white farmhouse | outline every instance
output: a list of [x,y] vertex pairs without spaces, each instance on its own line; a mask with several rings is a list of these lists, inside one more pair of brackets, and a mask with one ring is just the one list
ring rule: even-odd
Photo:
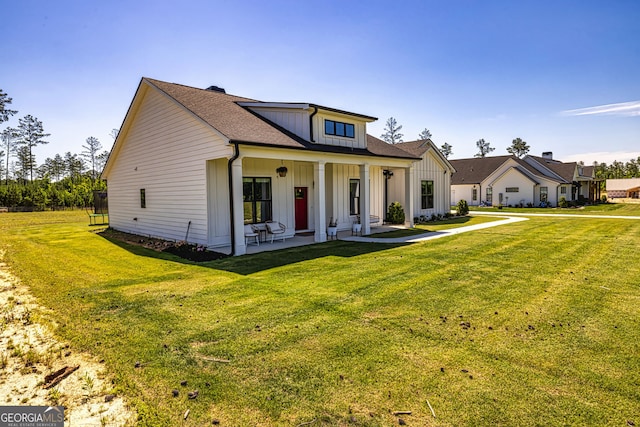
[[244,226],[272,220],[286,225],[286,236],[313,232],[316,243],[327,240],[327,225],[331,218],[337,221],[339,229],[349,229],[357,217],[362,219],[363,234],[369,233],[370,227],[384,220],[387,205],[394,201],[400,202],[405,210],[406,224],[411,225],[415,216],[447,213],[450,206],[450,179],[454,169],[429,140],[393,146],[367,134],[366,126],[377,118],[310,103],[262,102],[229,94],[217,87],[202,89],[143,78],[132,101],[103,173],[108,182],[110,226],[117,230],[173,240],[185,240],[212,248],[230,247],[233,255],[246,253]]

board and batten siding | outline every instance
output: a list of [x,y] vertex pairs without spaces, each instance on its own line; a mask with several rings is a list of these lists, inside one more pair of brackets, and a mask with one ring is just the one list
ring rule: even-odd
[[[445,214],[451,210],[451,198],[450,183],[451,175],[434,156],[433,152],[429,151],[423,155],[421,160],[413,164],[414,172],[414,208],[413,217],[417,217],[421,215],[429,216],[432,214]],[[421,209],[421,181],[429,180],[433,181],[434,199],[434,207],[430,209]]]
[[[153,89],[148,89],[134,112],[134,120],[124,136],[116,159],[109,174],[108,187],[110,210],[110,224],[115,230],[179,241],[188,237],[188,242],[208,245],[207,184],[207,160],[232,156],[232,148],[209,127],[187,112],[170,99]],[[146,194],[146,209],[140,206],[140,189],[144,189]]]
[[[313,127],[315,143],[320,144],[362,149],[366,148],[366,122],[357,120],[354,117],[329,114],[322,112],[318,112],[313,118]],[[354,125],[354,138],[338,137],[334,135],[329,135],[325,134],[325,119],[346,123]]]
[[300,137],[306,140],[309,138],[309,114],[306,110],[277,108],[268,108],[252,107],[251,110],[291,132]]

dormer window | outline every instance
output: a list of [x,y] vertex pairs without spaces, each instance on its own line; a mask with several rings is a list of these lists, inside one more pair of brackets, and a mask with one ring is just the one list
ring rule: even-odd
[[353,124],[351,124],[330,120],[325,120],[325,135],[333,135],[341,137],[354,138],[355,136],[355,128]]

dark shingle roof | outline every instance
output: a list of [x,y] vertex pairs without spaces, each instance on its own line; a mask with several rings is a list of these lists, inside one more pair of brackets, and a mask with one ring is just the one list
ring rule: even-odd
[[374,153],[381,156],[393,157],[408,158],[415,158],[417,159],[421,157],[422,153],[419,154],[400,148],[398,144],[393,145],[379,139],[371,135],[367,134],[367,141],[368,149]]
[[479,184],[498,168],[501,165],[509,159],[516,159],[516,157],[508,155],[506,156],[499,156],[479,158],[474,158],[454,160],[448,161],[452,164],[456,171],[452,176],[451,185],[475,184]]
[[142,79],[164,93],[225,136],[232,142],[257,145],[347,154],[379,156],[412,159],[416,158],[409,153],[386,143],[367,134],[368,149],[360,149],[312,143],[290,132],[247,108],[238,105],[238,103],[247,102],[255,103],[260,101],[219,92],[191,87],[147,78]]
[[408,152],[417,157],[421,157],[429,148],[428,140],[415,140],[417,141],[403,142],[396,144],[396,146]]
[[573,162],[566,163],[555,160],[530,155],[528,157],[534,160],[540,164],[546,167],[559,176],[566,182],[570,183],[573,181],[577,163]]
[[240,106],[235,102],[249,102],[253,100],[228,94],[145,78],[146,81],[168,95],[195,115],[217,130],[232,141],[255,142],[286,147],[303,148],[300,143],[262,120],[257,119],[254,114]]

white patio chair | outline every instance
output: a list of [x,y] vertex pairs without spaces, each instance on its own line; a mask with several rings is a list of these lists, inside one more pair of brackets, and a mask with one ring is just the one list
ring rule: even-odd
[[267,229],[267,233],[271,235],[271,242],[272,244],[276,235],[280,235],[284,243],[285,239],[286,226],[280,222],[268,221],[265,224]]
[[258,229],[254,226],[250,224],[244,224],[245,245],[249,245],[249,239],[253,239],[255,236],[255,243],[258,247],[259,245],[259,236],[260,234]]

